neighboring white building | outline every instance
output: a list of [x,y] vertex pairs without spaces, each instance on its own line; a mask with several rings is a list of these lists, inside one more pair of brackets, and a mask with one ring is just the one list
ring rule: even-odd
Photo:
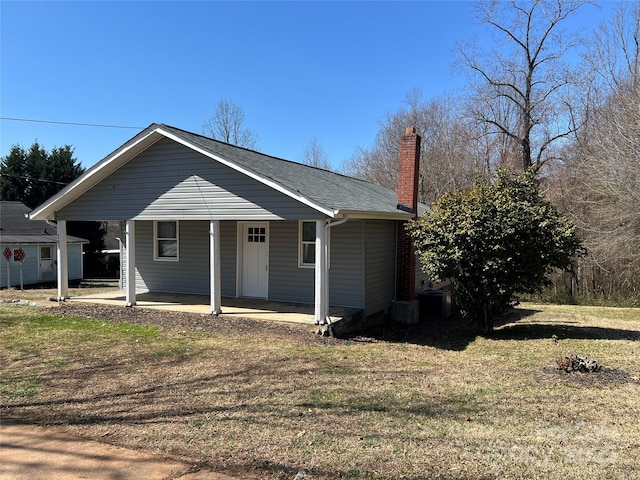
[[[27,216],[31,210],[20,202],[0,201],[0,271],[0,287],[7,287],[7,277],[10,276],[10,286],[20,286],[20,273],[21,265],[19,251],[23,251],[22,272],[24,285],[53,282],[56,280],[57,228],[55,222],[37,221],[30,221]],[[84,239],[68,236],[67,240],[68,246],[68,268],[69,280],[78,280],[83,278],[82,244],[89,243]]]

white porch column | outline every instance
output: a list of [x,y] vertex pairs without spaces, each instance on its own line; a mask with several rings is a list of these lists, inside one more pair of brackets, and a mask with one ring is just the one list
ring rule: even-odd
[[136,287],[135,270],[136,266],[135,249],[135,220],[127,220],[125,229],[126,239],[126,269],[125,273],[126,279],[126,306],[128,307],[135,306],[136,302]]
[[325,220],[316,220],[316,227],[315,260],[315,313],[314,317],[315,323],[324,324],[327,316],[328,310],[326,303],[327,296],[326,293],[326,241]]
[[212,220],[210,224],[210,292],[211,314],[216,315],[222,313],[221,302],[221,280],[220,257],[220,220]]
[[67,243],[67,234],[66,221],[62,220],[57,220],[57,280],[58,300],[63,301],[69,297],[68,290],[68,266]]

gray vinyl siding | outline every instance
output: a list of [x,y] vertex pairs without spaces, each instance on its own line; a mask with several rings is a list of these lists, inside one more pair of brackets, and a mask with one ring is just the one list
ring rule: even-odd
[[205,220],[209,219],[228,220],[270,220],[312,218],[321,218],[319,212],[288,196],[250,177],[171,140],[163,138],[58,212],[56,218],[70,220]]
[[[269,288],[269,298],[273,300],[313,304],[315,299],[315,268],[302,268],[298,266],[298,234],[299,222],[294,221],[270,223]],[[363,307],[363,285],[362,221],[350,221],[330,230],[331,239],[330,241],[331,263],[329,275],[329,302],[331,306]]]
[[231,297],[236,297],[237,245],[237,222],[228,221],[222,221],[220,225],[221,244],[220,248],[221,258],[221,292],[222,296]]
[[[4,252],[7,246],[13,250],[21,248],[25,251],[25,256],[22,267],[23,281],[23,285],[35,284],[40,283],[39,274],[39,245],[35,244],[3,244],[0,244],[0,251]],[[68,271],[68,280],[77,280],[82,279],[83,270],[82,265],[82,244],[69,244],[67,247]],[[13,260],[9,262],[11,286],[20,287],[20,263]],[[0,287],[7,287],[7,261],[2,256],[0,267]],[[56,256],[56,244],[51,244],[52,255]],[[53,280],[57,279],[57,274],[54,266],[53,276]]]
[[[68,280],[78,280],[83,278],[83,263],[82,250],[83,246],[80,244],[71,244],[67,246],[68,270]],[[54,246],[52,250],[52,254],[56,256],[56,247]],[[54,270],[54,278],[56,274]]]
[[286,222],[271,222],[269,230],[270,235],[269,242],[269,298],[273,300],[314,304],[314,293],[315,274],[313,268],[298,268],[298,221],[288,221]]
[[330,229],[330,255],[331,253],[329,276],[330,305],[364,308],[364,292],[363,288],[364,269],[363,234],[364,226],[362,221],[351,220],[346,223]]
[[[153,221],[136,221],[136,292],[144,291],[210,295],[209,254],[209,221],[179,221],[179,261],[154,261],[153,256]],[[221,222],[221,292],[223,296],[234,297],[236,280],[236,222]],[[126,288],[126,255],[122,256],[122,274],[123,288]]]
[[372,220],[365,223],[364,247],[365,265],[365,315],[370,315],[389,308],[395,296],[395,266],[396,228],[395,221],[378,221]]
[[[208,221],[180,221],[179,226],[179,262],[153,261],[153,221],[136,221],[136,290],[140,292],[149,291],[209,295],[209,252]],[[385,254],[393,259],[394,243],[377,240],[368,242],[370,247],[365,250],[365,234],[376,235],[394,222],[377,222],[353,220],[331,229],[331,266],[329,274],[330,305],[365,308],[364,268],[365,252],[372,257],[370,270],[367,274],[375,288],[367,288],[367,295],[373,295],[374,300],[380,300],[380,286],[389,280],[376,278],[376,272],[388,273],[379,267]],[[288,302],[313,304],[315,299],[315,268],[298,268],[298,221],[278,221],[269,223],[269,299]],[[236,294],[237,244],[237,222],[221,222],[221,269],[222,295],[233,298]],[[393,272],[394,264],[392,259],[391,266],[391,289],[393,294]],[[391,248],[383,254],[376,249]],[[123,270],[123,287],[126,287],[126,277]],[[122,263],[124,270],[126,258],[123,254]],[[387,304],[383,301],[384,306],[373,312],[386,308]]]

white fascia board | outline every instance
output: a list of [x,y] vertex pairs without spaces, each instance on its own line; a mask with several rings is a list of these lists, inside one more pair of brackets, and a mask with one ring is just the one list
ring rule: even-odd
[[[130,159],[126,154],[130,152],[154,135],[158,129],[154,129],[131,144],[120,150],[116,150],[100,161],[91,167],[83,174],[39,207],[28,214],[29,220],[55,220],[54,215],[57,211],[64,207],[104,179],[123,164]],[[156,142],[162,137],[159,137],[144,147],[145,150]]]
[[411,220],[414,215],[404,212],[393,213],[389,212],[381,212],[379,213],[368,211],[335,210],[335,218],[341,218],[348,215],[349,219],[364,219],[387,220]]
[[289,189],[272,180],[255,173],[240,166],[231,161],[225,159],[200,148],[197,146],[180,138],[158,127],[157,131],[163,135],[199,153],[217,161],[251,178],[312,208],[327,216],[331,217],[335,216],[336,211],[323,205],[314,202],[308,199],[298,192]]

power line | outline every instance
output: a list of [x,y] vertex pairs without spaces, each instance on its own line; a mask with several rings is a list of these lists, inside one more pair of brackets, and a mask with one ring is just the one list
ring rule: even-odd
[[134,129],[141,130],[146,127],[114,125],[99,124],[83,123],[71,122],[57,121],[45,120],[31,119],[8,117],[0,117],[0,120],[18,121],[25,122],[66,125],[92,127],[107,128]]
[[38,182],[52,183],[64,186],[68,185],[70,183],[68,183],[45,179],[38,179],[31,176],[13,175],[7,173],[1,172],[0,171],[0,176],[3,176],[13,178],[26,180],[30,180]]

